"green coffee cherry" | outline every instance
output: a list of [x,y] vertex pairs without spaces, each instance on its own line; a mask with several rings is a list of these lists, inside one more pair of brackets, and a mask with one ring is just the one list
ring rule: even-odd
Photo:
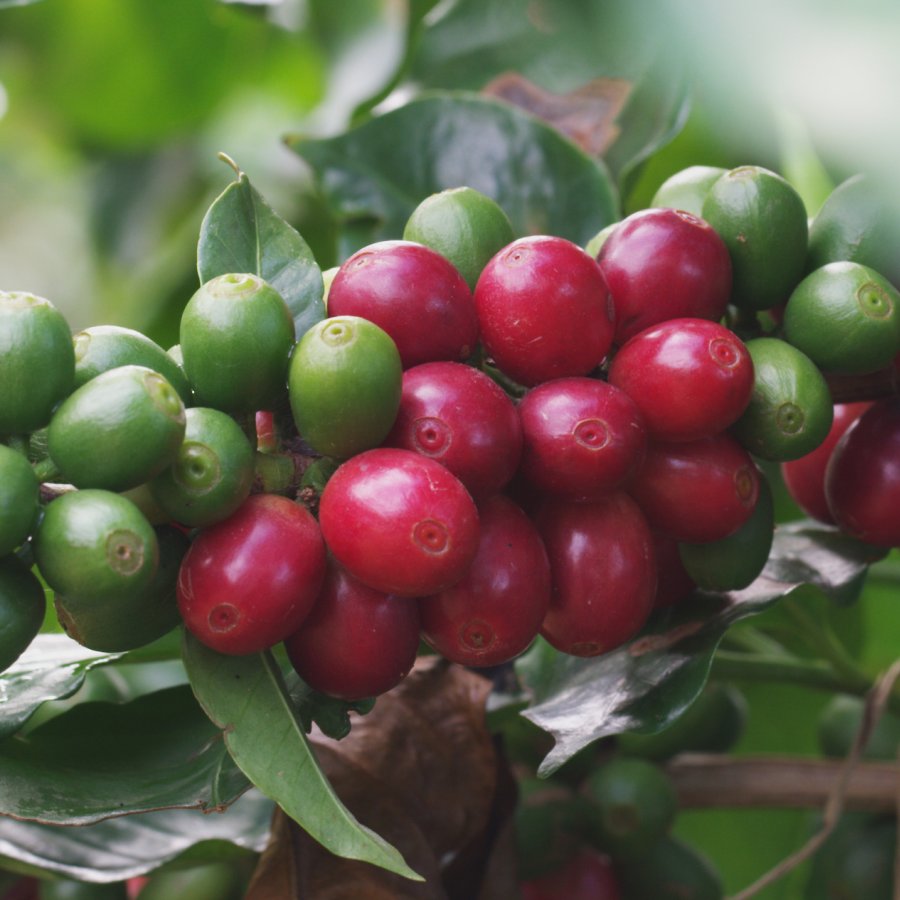
[[38,896],[38,900],[127,900],[128,894],[125,882],[120,882],[101,884],[64,879],[60,880],[44,880],[40,882]]
[[24,292],[0,292],[0,430],[0,434],[27,434],[49,423],[54,407],[72,391],[74,377],[74,353],[69,325],[57,308],[46,299]]
[[785,461],[799,458],[819,446],[828,434],[833,420],[833,403],[828,386],[821,372],[804,353],[789,343],[776,338],[763,337],[746,341],[754,366],[754,386],[749,405],[731,430],[748,451],[761,458],[774,461]]
[[617,757],[594,771],[586,783],[587,796],[592,802],[589,830],[592,841],[598,849],[603,850],[618,859],[633,859],[646,853],[651,846],[665,836],[673,824],[677,811],[677,798],[671,782],[660,767],[644,759],[627,757]]
[[802,350],[822,371],[847,374],[866,374],[888,366],[900,351],[900,294],[887,279],[873,269],[858,263],[843,261],[828,264],[807,275],[793,291],[784,310],[783,325],[785,340]]
[[104,594],[91,592],[75,594],[55,594],[55,606],[58,619],[68,636],[92,650],[107,652],[121,652],[141,647],[163,636],[181,622],[176,599],[176,586],[181,562],[190,545],[188,538],[179,529],[169,526],[159,526],[155,531],[159,549],[159,562],[154,576],[146,588],[139,590],[128,589]]
[[184,369],[193,388],[197,404],[236,414],[275,408],[286,392],[288,361],[294,342],[294,323],[289,310],[282,297],[272,286],[253,274],[225,274],[212,279],[197,290],[183,311],[180,327],[180,343]]
[[219,410],[203,407],[196,407],[186,410],[186,426],[184,439],[171,465],[151,481],[150,490],[153,497],[170,518],[185,525],[197,527],[206,526],[225,518],[237,509],[250,493],[254,478],[254,450],[245,434],[232,418]]
[[596,259],[606,241],[614,231],[619,223],[613,222],[603,228],[592,237],[585,246],[585,251],[591,256]]
[[[819,715],[817,732],[819,747],[826,757],[845,758],[850,752],[865,713],[865,701],[859,697],[843,694],[835,694]],[[900,749],[900,717],[889,711],[884,711],[873,729],[863,750],[864,759],[894,761]]]
[[737,532],[723,539],[707,543],[681,543],[678,548],[685,570],[700,588],[711,591],[721,592],[744,589],[756,579],[767,562],[773,539],[775,520],[772,490],[765,476],[760,471],[759,476],[760,487],[757,503],[751,516]]
[[491,257],[514,239],[515,235],[507,214],[492,198],[470,187],[464,186],[440,191],[425,198],[414,210],[404,228],[403,239],[425,245],[441,254],[457,268],[472,291],[482,270]]
[[723,900],[725,895],[721,877],[711,862],[690,845],[670,837],[665,837],[649,847],[645,855],[635,861],[626,861],[617,867],[617,872],[624,897],[644,900],[713,900]]
[[87,328],[75,334],[73,338],[75,354],[75,387],[79,387],[103,372],[125,365],[140,365],[152,369],[165,377],[178,393],[185,405],[192,403],[192,393],[187,377],[173,357],[151,339],[138,331],[114,325],[102,325]]
[[806,262],[808,235],[807,216],[803,202],[796,190],[781,176],[758,166],[744,166],[731,170],[714,182],[703,201],[702,216],[721,236],[729,250],[733,268],[732,304],[750,310],[764,310],[783,304],[803,274]]
[[64,595],[87,596],[121,595],[126,592],[139,592],[148,586],[156,574],[159,557],[158,540],[153,528],[135,505],[120,495],[104,490],[87,489],[64,493],[49,503],[34,536],[35,560],[47,584],[56,592]]
[[79,388],[64,401],[55,413],[48,429],[48,447],[51,458],[61,471],[63,479],[80,488],[101,488],[114,491],[123,491],[141,484],[163,470],[174,458],[183,439],[185,427],[185,409],[179,394],[162,375],[146,367],[129,365],[116,368],[100,374]]
[[664,729],[652,734],[632,732],[623,733],[618,736],[618,745],[624,754],[657,761],[664,760],[683,752],[712,753],[724,753],[731,749],[741,735],[746,723],[748,709],[746,700],[738,689],[730,685],[719,683],[710,683],[696,699],[677,719]]
[[391,430],[399,407],[402,379],[402,368],[398,350],[389,335],[372,322],[356,316],[342,316],[326,319],[309,329],[299,342],[291,359],[289,374],[289,397],[294,420],[303,439],[321,455],[346,458],[380,444]]
[[38,633],[44,618],[46,602],[44,590],[37,577],[13,555],[0,558],[0,673],[10,667],[27,648]]
[[40,485],[27,458],[16,451],[4,445],[0,445],[0,557],[8,555],[27,539],[39,513]]
[[651,201],[650,206],[654,208],[670,208],[684,210],[702,218],[702,209],[705,198],[713,184],[726,173],[725,169],[711,166],[695,165],[683,169],[669,177],[660,185]]

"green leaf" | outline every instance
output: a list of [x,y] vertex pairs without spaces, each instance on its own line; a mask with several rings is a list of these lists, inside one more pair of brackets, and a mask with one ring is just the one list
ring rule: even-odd
[[17,735],[0,742],[0,815],[50,824],[80,825],[127,814],[173,808],[223,809],[233,802],[249,785],[229,757],[219,731],[204,716],[187,686],[178,686],[142,696],[124,705],[105,702],[83,703],[41,725],[25,737]]
[[22,656],[9,668],[0,674],[0,740],[16,732],[42,703],[69,697],[81,687],[87,673],[94,667],[112,662],[122,657],[122,653],[103,653],[87,649],[63,634],[42,634],[37,636]]
[[310,327],[325,316],[323,297],[324,287],[321,271],[303,237],[271,208],[242,172],[227,157],[223,157],[235,170],[237,178],[212,204],[203,219],[198,247],[198,270],[201,281],[205,282],[219,275],[235,272],[253,273],[264,279],[279,291],[294,318],[296,335],[300,336]]
[[279,668],[271,653],[227,657],[208,648],[186,633],[184,648],[185,663],[195,694],[210,718],[222,732],[229,751],[237,764],[258,789],[277,802],[282,809],[324,847],[341,857],[366,861],[411,879],[422,880],[406,864],[396,849],[356,820],[339,799],[319,767],[310,747]]
[[414,208],[426,196],[446,188],[467,185],[493,198],[507,212],[517,235],[551,233],[583,244],[618,215],[616,192],[602,163],[591,158],[553,128],[505,103],[466,93],[440,92],[424,96],[337,137],[319,140],[291,136],[287,143],[311,166],[342,233],[341,257],[369,242],[397,238]]
[[351,729],[350,712],[365,716],[374,708],[375,698],[369,698],[353,701],[347,701],[327,695],[313,689],[303,682],[296,673],[289,672],[284,677],[290,695],[296,706],[297,714],[305,732],[309,733],[314,721],[322,733],[331,738],[339,740],[347,736]]
[[699,694],[707,679],[714,652],[727,629],[737,621],[760,612],[801,587],[810,583],[838,603],[878,554],[874,549],[825,527],[804,521],[777,527],[770,559],[760,577],[744,590],[721,595],[695,594],[693,599],[657,617],[640,636],[616,651],[596,658],[579,658],[555,652],[545,641],[538,641],[517,663],[517,671],[532,697],[532,705],[521,714],[555,737],[556,743],[539,768],[539,775],[551,774],[576,752],[599,738],[629,730],[656,732],[674,720]]
[[213,862],[249,852],[260,852],[266,846],[274,804],[258,792],[251,790],[222,812],[205,813],[195,810],[166,810],[119,817],[76,828],[44,825],[0,817],[0,866],[54,873],[69,878],[91,882],[114,882],[146,874],[187,854],[197,864]]

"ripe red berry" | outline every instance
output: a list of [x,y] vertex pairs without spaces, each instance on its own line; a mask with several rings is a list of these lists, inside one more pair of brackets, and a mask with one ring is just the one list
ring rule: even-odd
[[650,438],[665,441],[688,441],[715,434],[727,428],[741,416],[750,401],[754,384],[753,363],[746,346],[733,332],[718,323],[696,318],[680,318],[664,321],[633,336],[614,355],[609,372],[609,382],[627,393],[641,411]]
[[625,492],[616,492],[593,503],[546,502],[536,513],[536,521],[550,561],[553,590],[550,608],[543,622],[541,633],[557,650],[577,656],[596,656],[616,648],[634,636],[646,622],[653,604],[657,582],[657,572],[653,548],[653,538],[647,521],[635,502]]
[[519,507],[506,497],[498,494],[486,500],[479,508],[481,537],[477,554],[466,576],[454,586],[419,601],[423,638],[442,656],[459,664],[477,667],[498,665],[515,657],[525,650],[537,635],[550,603],[550,576],[549,563],[541,538],[532,522]]
[[222,653],[239,655],[257,652],[273,646],[298,629],[308,614],[322,585],[326,563],[325,545],[315,519],[306,508],[278,495],[259,494],[250,496],[232,516],[200,532],[182,561],[177,586],[178,606],[187,628],[204,644]]
[[319,501],[319,520],[326,543],[337,560],[364,584],[384,592],[410,597],[434,593],[450,586],[465,576],[478,548],[479,524],[475,503],[460,481],[440,463],[412,451],[389,448],[378,448],[356,455],[341,465],[327,483]]
[[521,883],[522,900],[620,900],[622,895],[611,857],[589,849],[581,849],[572,856],[560,869]]
[[546,382],[530,390],[519,403],[524,442],[520,471],[529,482],[541,491],[565,499],[580,501],[595,499],[619,487],[632,473],[642,457],[647,442],[641,415],[635,403],[626,393],[603,381],[584,377],[572,377]]
[[464,360],[474,351],[478,340],[478,324],[471,292],[461,274],[445,257],[428,247],[408,241],[383,241],[361,248],[341,265],[330,286],[328,296],[329,316],[359,316],[373,322],[384,330],[395,342],[404,368],[435,360]]
[[311,612],[298,631],[285,639],[285,648],[294,669],[310,687],[335,697],[352,700],[380,695],[399,684],[413,666],[419,644],[419,614],[415,601],[390,595],[365,586],[333,561],[329,564],[322,589]]
[[896,464],[900,456],[900,400],[891,398],[876,402],[847,429],[836,445],[826,469],[825,491],[830,512],[835,522],[842,531],[866,542],[885,547],[900,546],[900,467]]
[[672,209],[646,209],[632,214],[617,225],[600,250],[598,260],[613,297],[616,318],[615,343],[620,346],[633,336],[651,325],[673,318],[696,317],[716,321],[721,318],[728,303],[732,284],[731,260],[725,242],[707,222],[685,211]]
[[833,524],[834,520],[829,508],[825,492],[825,481],[826,469],[834,448],[847,429],[871,406],[871,401],[845,404],[836,404],[831,428],[823,443],[809,453],[797,459],[781,463],[781,472],[785,486],[794,502],[808,515],[822,522]]
[[678,540],[700,543],[714,541],[736,532],[752,514],[759,494],[759,474],[749,454],[730,434],[723,433],[691,442],[650,442],[642,464],[629,485],[628,491],[638,503],[653,527]]
[[399,410],[392,430],[383,445],[411,450],[440,462],[459,478],[476,499],[498,492],[509,483],[516,471],[521,454],[522,440],[521,426],[516,408],[509,396],[486,374],[470,366],[453,362],[433,362],[414,367],[404,372]]
[[520,384],[531,386],[550,379],[574,375],[586,375],[602,362],[611,346],[613,332],[612,303],[606,283],[596,261],[574,243],[555,236],[533,236],[516,240],[495,255],[484,268],[476,286],[475,301],[483,344],[499,369]]

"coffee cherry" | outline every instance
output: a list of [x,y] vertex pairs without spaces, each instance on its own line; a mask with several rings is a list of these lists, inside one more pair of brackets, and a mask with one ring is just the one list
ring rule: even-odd
[[168,381],[160,374],[143,366],[122,366],[102,373],[84,384],[69,396],[54,413],[47,432],[49,453],[65,480],[80,488],[101,488],[117,492],[131,488],[155,476],[172,462],[182,442],[185,431],[185,410],[182,400]]
[[577,656],[596,656],[616,648],[634,636],[646,622],[652,608],[657,580],[652,534],[645,518],[633,500],[620,491],[592,503],[545,502],[536,513],[535,520],[545,545],[550,563],[553,588],[551,603],[540,632],[557,650]]
[[730,170],[712,185],[703,203],[702,216],[722,238],[731,257],[733,277],[731,302],[742,309],[764,310],[784,303],[802,276],[805,269],[808,237],[807,214],[802,200],[796,190],[779,174],[751,164]]
[[825,475],[827,466],[834,448],[842,435],[871,404],[870,401],[844,404],[835,404],[833,411],[833,422],[828,434],[821,444],[809,453],[797,459],[781,463],[780,470],[786,488],[791,497],[804,513],[822,522],[834,524],[825,494]]
[[470,187],[456,187],[435,193],[421,201],[410,216],[404,228],[403,239],[424,244],[447,258],[459,271],[473,292],[482,269],[491,257],[515,238],[509,217],[493,199]]
[[12,665],[27,648],[38,633],[44,618],[46,602],[43,588],[37,577],[13,555],[0,558],[0,673]]
[[587,848],[580,848],[558,869],[520,884],[522,900],[621,900],[622,896],[613,862],[610,857]]
[[326,319],[310,328],[303,336],[292,354],[288,376],[290,405],[299,434],[317,453],[338,458],[346,458],[378,445],[386,437],[394,422],[400,400],[402,370],[400,357],[396,345],[386,332],[370,321],[356,316],[343,315]]
[[254,479],[254,450],[245,434],[232,418],[219,410],[203,407],[192,407],[187,410],[184,438],[171,464],[148,484],[153,499],[170,519],[187,526],[205,527],[230,516],[248,498]]
[[753,365],[749,352],[737,335],[718,323],[696,318],[675,318],[651,327],[635,335],[618,350],[612,361],[608,381],[629,395],[639,409],[650,438],[665,441],[691,441],[723,431],[738,419],[749,403],[754,385]]
[[0,443],[0,558],[10,554],[26,540],[37,520],[39,509],[39,483],[27,458],[20,453]]
[[416,601],[387,594],[364,585],[333,561],[329,564],[322,588],[309,615],[299,629],[285,639],[285,648],[292,665],[303,680],[316,690],[348,701],[381,695],[399,684],[412,668],[419,645],[419,616]]
[[536,528],[521,509],[503,495],[494,495],[479,506],[480,536],[478,551],[466,575],[453,586],[419,601],[422,635],[432,648],[451,661],[474,667],[495,666],[516,657],[526,649],[537,635],[550,603],[550,569],[545,549]]
[[248,273],[229,273],[217,277],[202,285],[189,300],[182,314],[180,325],[180,344],[184,370],[193,388],[197,404],[212,407],[233,414],[249,413],[275,407],[285,397],[289,356],[294,343],[294,323],[287,305],[279,293],[263,279]]
[[693,165],[679,171],[668,178],[659,186],[651,201],[650,206],[684,210],[698,217],[702,216],[703,202],[710,188],[727,170],[719,167],[700,165]]
[[399,410],[393,427],[383,445],[413,451],[439,462],[455,474],[476,499],[487,497],[500,491],[510,482],[519,464],[522,447],[522,428],[516,408],[509,396],[486,374],[470,366],[453,362],[434,362],[416,366],[404,372]]
[[614,311],[608,287],[597,263],[580,247],[562,238],[551,236],[534,236],[516,240],[495,255],[485,267],[475,289],[475,301],[484,346],[500,370],[519,383],[528,386],[559,377],[588,374],[603,361],[612,344]]
[[753,361],[754,371],[753,391],[747,408],[731,429],[731,433],[754,455],[768,460],[785,461],[796,459],[812,451],[824,441],[832,424],[833,406],[830,391],[822,373],[804,353],[792,345],[776,338],[762,337],[748,341],[746,345]]
[[57,593],[81,596],[116,596],[145,589],[156,575],[159,558],[158,540],[152,527],[134,504],[122,496],[105,490],[89,489],[63,493],[48,504],[34,536],[35,561],[48,585]]
[[355,456],[341,465],[327,483],[320,499],[319,518],[325,541],[338,562],[363,583],[383,592],[409,597],[432,594],[451,586],[465,575],[477,552],[479,529],[476,505],[460,481],[438,462],[411,451],[379,447]]
[[721,876],[712,863],[690,845],[676,838],[666,836],[646,847],[645,853],[633,860],[623,860],[617,871],[619,875],[625,897],[644,898],[656,900],[724,900],[725,894]]
[[733,534],[750,518],[756,505],[759,491],[759,474],[748,452],[727,432],[690,442],[650,442],[642,463],[628,489],[653,527],[680,541],[701,542],[715,541]]
[[656,529],[652,529],[654,548],[658,574],[658,585],[654,600],[654,610],[674,606],[687,599],[693,592],[698,587],[685,568],[679,550],[679,543],[669,535]]
[[50,301],[26,292],[0,292],[0,386],[0,435],[25,434],[43,427],[49,422],[54,408],[72,390],[74,379],[74,352],[69,326],[63,315]]
[[356,252],[341,265],[331,284],[328,297],[328,309],[331,316],[359,316],[374,322],[395,341],[404,368],[432,361],[444,360],[463,361],[474,351],[478,338],[478,324],[470,290],[462,276],[452,263],[430,247],[408,241],[384,241],[367,246]]
[[570,377],[546,382],[530,390],[519,403],[524,442],[520,471],[523,477],[540,491],[562,499],[584,501],[596,499],[620,487],[635,470],[644,453],[646,436],[643,419],[637,406],[628,394],[605,382],[584,377]]
[[824,372],[863,374],[876,371],[887,366],[900,351],[900,295],[889,281],[873,269],[857,263],[843,261],[827,264],[806,276],[791,293],[783,313],[783,326],[785,339],[801,350]]
[[845,432],[836,445],[826,469],[825,492],[830,512],[836,524],[845,533],[879,546],[900,546],[900,473],[897,466],[900,450],[900,400],[890,398],[874,403]]
[[75,355],[75,388],[79,387],[103,372],[125,365],[141,365],[159,373],[173,386],[186,406],[192,404],[192,391],[186,376],[180,365],[161,347],[144,334],[133,329],[112,325],[100,325],[86,328],[73,336]]
[[683,210],[665,209],[647,209],[632,214],[622,221],[604,244],[597,258],[611,292],[615,308],[615,343],[620,346],[644,329],[669,319],[693,317],[716,321],[722,317],[728,302],[732,284],[731,260],[725,243],[707,222]]
[[269,649],[297,630],[310,611],[323,582],[326,565],[326,551],[318,525],[306,508],[282,496],[259,494],[251,495],[232,516],[201,531],[182,562],[177,587],[178,606],[187,628],[205,645],[224,654],[241,655]]

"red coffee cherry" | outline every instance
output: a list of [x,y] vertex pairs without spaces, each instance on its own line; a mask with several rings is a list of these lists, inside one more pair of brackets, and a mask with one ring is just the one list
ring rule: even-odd
[[319,520],[326,543],[337,560],[364,584],[387,593],[410,597],[435,593],[454,584],[466,574],[478,548],[479,524],[475,503],[460,481],[440,463],[412,451],[389,448],[378,448],[359,454],[342,464],[326,484],[319,503]]
[[511,399],[489,376],[470,366],[453,362],[432,362],[408,369],[403,376],[400,406],[393,428],[383,445],[410,450],[440,462],[458,477],[476,499],[498,492],[509,483],[516,471],[521,454],[522,440],[521,426],[516,408]]
[[599,252],[598,261],[612,293],[616,318],[615,343],[620,346],[633,336],[651,325],[673,318],[694,317],[716,321],[724,314],[732,287],[731,259],[724,241],[706,221],[685,211],[665,208],[640,210],[618,224]]
[[897,463],[900,458],[900,400],[889,398],[875,403],[850,425],[836,445],[826,469],[825,492],[830,512],[837,526],[845,533],[872,544],[885,547],[900,546],[900,468]]
[[285,648],[292,665],[303,680],[312,688],[335,697],[352,700],[381,695],[401,682],[413,666],[419,644],[419,614],[415,601],[386,594],[364,585],[331,560],[320,592],[311,612],[297,631],[284,640]]
[[474,351],[478,340],[478,324],[471,292],[461,274],[444,256],[421,244],[399,240],[374,243],[356,252],[341,265],[329,287],[328,310],[330,316],[359,316],[374,322],[395,341],[404,368],[439,360],[464,360]]
[[669,320],[648,328],[629,339],[616,353],[610,366],[609,382],[627,393],[641,411],[651,439],[669,441],[689,441],[715,434],[727,428],[741,416],[750,401],[754,384],[753,363],[746,346],[733,332],[718,323],[696,318],[680,318]]
[[651,531],[646,519],[634,501],[625,492],[616,492],[593,503],[546,502],[535,516],[550,561],[553,590],[550,607],[540,632],[556,649],[569,654],[586,657],[599,655],[620,646],[636,634],[645,623],[652,609],[657,583],[657,573]]
[[831,429],[822,444],[808,454],[797,459],[781,463],[781,472],[785,486],[794,502],[808,515],[822,522],[833,524],[834,520],[829,508],[825,492],[825,481],[826,469],[834,449],[843,434],[872,404],[870,401],[835,405]]
[[495,255],[484,268],[476,286],[475,301],[484,346],[499,368],[518,383],[529,386],[560,377],[587,374],[602,362],[610,348],[613,334],[612,303],[606,283],[595,260],[574,243],[555,236],[533,236],[516,240]]
[[658,577],[658,584],[654,602],[654,609],[664,608],[676,605],[684,600],[696,589],[697,585],[688,573],[681,558],[678,542],[666,534],[653,529],[654,550],[657,563]]
[[305,507],[277,495],[251,495],[232,516],[200,532],[181,563],[177,587],[178,606],[187,628],[204,644],[224,654],[242,655],[270,648],[297,630],[311,609],[323,581],[326,564],[325,546],[317,522]]
[[647,442],[641,413],[632,399],[616,387],[600,380],[583,377],[572,377],[545,382],[528,392],[518,405],[524,442],[520,471],[529,482],[542,491],[564,499],[583,501],[596,499],[620,486],[632,473],[642,457]]
[[537,635],[550,603],[550,568],[543,542],[533,523],[517,505],[499,493],[486,500],[479,508],[481,535],[477,554],[467,574],[453,586],[437,594],[422,598],[419,603],[423,637],[433,649],[449,660],[464,665],[479,667],[498,665],[515,657],[525,650]]
[[708,542],[720,539],[736,532],[750,516],[756,504],[759,491],[759,475],[750,455],[731,434],[724,433],[690,442],[650,442],[643,462],[627,488],[654,527],[679,541]]
[[522,900],[621,900],[622,894],[611,857],[588,848],[581,848],[559,869],[521,883]]

